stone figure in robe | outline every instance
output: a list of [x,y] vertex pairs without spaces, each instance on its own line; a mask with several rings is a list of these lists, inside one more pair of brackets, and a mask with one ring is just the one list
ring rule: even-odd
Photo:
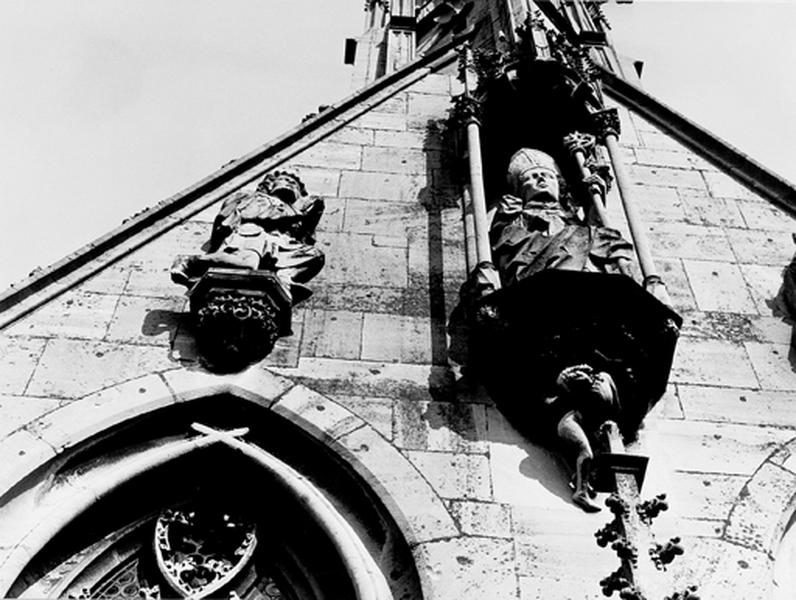
[[[555,341],[555,330],[572,339],[570,318],[565,314],[527,314],[519,320],[502,312],[501,303],[513,294],[512,288],[522,288],[522,280],[549,269],[595,273],[619,273],[619,262],[632,259],[632,245],[616,230],[605,226],[593,219],[587,207],[579,205],[568,192],[560,170],[551,156],[537,149],[521,148],[513,155],[508,166],[507,193],[497,202],[489,231],[493,263],[481,263],[472,273],[462,292],[463,301],[475,307],[476,322],[489,325],[490,315],[507,333],[494,338],[512,351],[496,349],[501,358],[487,357],[490,365],[485,375],[501,409],[519,419],[518,426],[528,427],[570,459],[574,469],[572,501],[586,511],[598,511],[589,482],[597,432],[605,421],[617,419],[620,409],[616,382],[604,367],[612,362],[599,354],[588,339],[560,354],[561,348],[547,347],[540,340]],[[498,287],[504,288],[495,296],[504,299],[494,304],[488,298]],[[611,368],[624,377],[623,367]],[[545,288],[535,288],[535,294],[545,293]],[[523,306],[518,300],[511,305]]]
[[551,156],[539,150],[522,148],[513,155],[509,164],[507,178],[509,193],[503,196],[497,205],[490,229],[490,237],[493,261],[504,287],[545,269],[557,269],[575,271],[617,272],[618,261],[632,258],[632,246],[617,230],[597,224],[589,217],[590,211],[576,204],[569,194],[563,193],[561,172]]
[[224,202],[214,222],[208,249],[204,255],[178,256],[171,270],[172,281],[191,287],[210,268],[215,267],[273,271],[277,276],[287,297],[295,304],[311,294],[304,284],[320,271],[326,261],[323,252],[315,246],[314,232],[325,207],[321,198],[307,196],[305,187],[297,175],[282,170],[267,174],[254,192],[234,194]]

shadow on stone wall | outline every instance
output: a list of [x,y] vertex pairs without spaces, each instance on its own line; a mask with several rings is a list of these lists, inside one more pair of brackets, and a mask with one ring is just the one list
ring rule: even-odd
[[[782,271],[782,282],[778,291],[775,296],[765,301],[767,306],[771,309],[773,316],[778,318],[791,327],[791,333],[790,346],[788,354],[788,360],[792,371],[796,373],[796,254]],[[794,243],[796,241],[796,234],[793,234]]]

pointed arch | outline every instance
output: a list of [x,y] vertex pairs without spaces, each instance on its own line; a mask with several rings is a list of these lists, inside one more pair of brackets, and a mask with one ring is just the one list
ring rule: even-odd
[[[21,458],[14,443],[0,443],[0,459],[23,459],[1,490],[0,518],[15,525],[4,531],[0,545],[0,595],[5,594],[19,574],[56,533],[116,487],[146,471],[207,447],[222,445],[279,474],[277,478],[305,505],[330,538],[349,570],[362,598],[387,598],[377,569],[338,510],[312,491],[302,475],[255,444],[219,434],[195,435],[167,444],[135,449],[125,460],[124,469],[115,463],[95,472],[95,480],[60,478],[59,473],[80,457],[103,452],[103,444],[125,433],[135,423],[166,411],[188,414],[209,399],[226,408],[233,402],[287,421],[322,445],[358,475],[379,500],[395,524],[408,549],[428,541],[460,535],[456,525],[439,497],[408,460],[370,425],[334,401],[284,377],[256,367],[236,375],[219,376],[197,371],[174,369],[124,382],[99,390],[43,416],[19,432],[35,442]],[[426,587],[425,577],[421,577],[420,587]]]

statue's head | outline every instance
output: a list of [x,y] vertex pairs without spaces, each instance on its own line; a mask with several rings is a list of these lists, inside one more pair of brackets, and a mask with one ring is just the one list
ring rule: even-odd
[[293,204],[302,196],[306,195],[306,189],[300,178],[294,173],[286,171],[273,171],[265,176],[258,186],[258,190],[277,197],[289,204]]
[[534,200],[546,202],[558,202],[560,198],[560,187],[561,173],[553,158],[546,153],[539,150],[527,148],[521,148],[511,158],[508,169],[507,180],[511,193],[525,201]]

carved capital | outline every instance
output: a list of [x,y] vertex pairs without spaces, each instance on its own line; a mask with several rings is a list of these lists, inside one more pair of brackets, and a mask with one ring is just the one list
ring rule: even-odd
[[600,140],[604,141],[609,134],[618,137],[621,132],[620,120],[617,108],[608,108],[592,113],[592,117],[595,131]]
[[481,102],[477,100],[469,94],[461,94],[454,99],[454,104],[451,117],[454,122],[460,125],[466,125],[472,123],[480,124],[481,108]]
[[563,143],[568,152],[573,155],[580,151],[587,156],[591,153],[595,146],[596,141],[594,136],[589,134],[578,132],[574,132],[564,137]]

